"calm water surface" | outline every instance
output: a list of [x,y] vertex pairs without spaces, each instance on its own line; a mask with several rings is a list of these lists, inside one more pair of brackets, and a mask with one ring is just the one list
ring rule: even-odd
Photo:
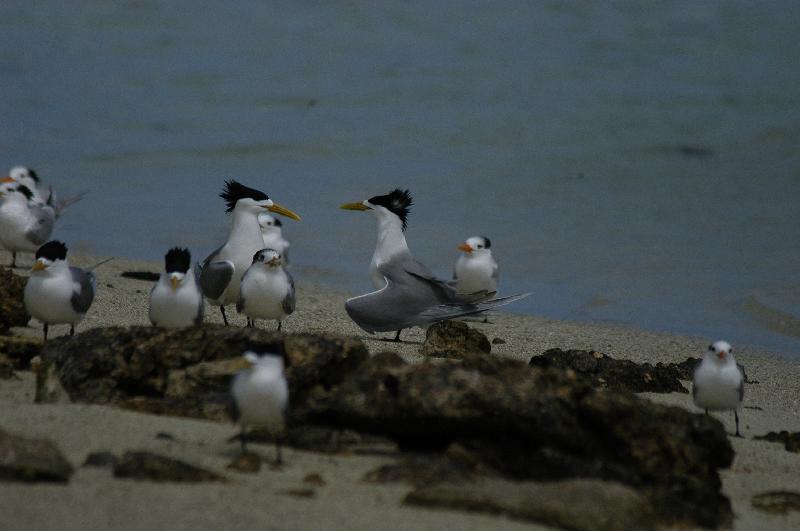
[[316,282],[357,292],[371,288],[366,271],[374,244],[375,224],[371,216],[338,210],[337,205],[383,193],[396,186],[411,188],[416,203],[407,235],[414,254],[442,276],[449,275],[459,242],[475,233],[491,236],[501,269],[501,292],[533,291],[533,296],[509,309],[557,318],[620,323],[760,346],[791,357],[800,357],[800,110],[800,2],[418,2],[247,2],[207,4],[187,1],[10,1],[0,3],[0,168],[27,163],[64,194],[90,188],[90,196],[70,209],[55,233],[73,248],[104,255],[160,259],[168,247],[182,243],[201,259],[224,239],[227,223],[218,193],[224,179],[233,177],[265,191],[303,216],[303,223],[286,222],[297,282]]

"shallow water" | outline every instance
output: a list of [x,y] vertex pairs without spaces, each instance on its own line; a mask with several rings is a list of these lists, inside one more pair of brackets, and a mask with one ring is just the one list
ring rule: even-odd
[[224,179],[232,177],[259,188],[303,216],[303,223],[286,222],[297,282],[319,282],[357,292],[371,288],[366,272],[374,243],[375,223],[368,215],[338,210],[337,205],[404,187],[415,195],[407,238],[416,256],[442,275],[449,275],[461,240],[478,233],[490,236],[501,268],[501,292],[532,291],[533,295],[509,310],[577,320],[615,322],[760,346],[800,358],[800,285],[797,280],[800,233],[800,72],[795,61],[800,54],[800,5],[795,2],[612,2],[399,3],[253,2],[208,6],[186,1],[0,3],[0,119],[0,167],[28,163],[64,195],[87,188],[91,195],[68,210],[55,234],[73,248],[104,255],[159,259],[170,245],[186,245],[201,259],[223,240],[227,223],[218,193]]

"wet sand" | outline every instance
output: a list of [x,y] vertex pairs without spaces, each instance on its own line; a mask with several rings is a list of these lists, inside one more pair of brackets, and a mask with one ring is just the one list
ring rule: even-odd
[[[393,461],[392,455],[361,455],[331,456],[290,449],[284,451],[285,466],[280,472],[264,466],[258,474],[235,473],[224,467],[238,453],[238,444],[227,440],[237,432],[233,425],[135,413],[109,407],[78,404],[33,404],[33,374],[21,372],[17,380],[0,380],[0,426],[19,435],[51,438],[77,469],[68,485],[0,483],[0,511],[3,515],[2,526],[11,529],[247,529],[254,528],[287,529],[534,529],[541,528],[505,517],[405,507],[400,502],[412,488],[404,484],[373,485],[360,481],[369,470]],[[732,499],[736,529],[800,529],[800,513],[778,516],[756,511],[751,505],[752,495],[771,490],[800,490],[800,455],[786,452],[782,445],[751,439],[770,431],[800,431],[800,365],[770,352],[734,345],[737,361],[745,366],[749,379],[759,383],[747,384],[741,427],[744,438],[731,438],[736,454],[732,469],[722,471],[724,493]],[[552,347],[591,349],[638,362],[672,362],[699,355],[714,338],[695,338],[609,326],[551,320],[538,317],[499,313],[491,316],[489,324],[470,322],[491,339],[502,338],[506,343],[493,345],[493,354],[525,360]],[[306,285],[298,277],[298,310],[284,322],[284,332],[333,332],[361,337],[372,353],[393,349],[411,361],[419,359],[417,352],[425,335],[420,329],[403,332],[404,344],[387,343],[358,329],[345,314],[342,304],[347,294]],[[94,305],[77,330],[109,325],[147,325],[147,299],[152,283],[119,277],[125,270],[159,271],[162,264],[116,260],[97,268],[98,292]],[[163,484],[114,479],[108,469],[80,467],[90,452],[108,451],[118,454],[131,450],[152,450],[219,472],[231,479],[231,484]],[[302,479],[310,473],[319,473],[327,483],[310,498],[289,495],[286,491],[309,488]],[[694,410],[689,394],[645,395],[648,399]],[[27,327],[14,329],[14,334],[41,335],[41,326],[33,320]],[[253,444],[252,448],[266,460],[274,458],[273,446]],[[91,256],[70,256],[72,265],[89,266],[99,260]],[[207,322],[222,322],[218,310],[207,306]],[[719,414],[729,433],[733,433],[733,414]],[[67,326],[51,326],[53,336],[69,332]],[[244,318],[234,314],[233,325],[244,325]],[[9,263],[9,254],[0,251],[0,263]],[[174,440],[155,438],[161,431],[170,434]],[[30,265],[31,257],[23,254],[20,263]],[[273,322],[259,326],[274,329]]]

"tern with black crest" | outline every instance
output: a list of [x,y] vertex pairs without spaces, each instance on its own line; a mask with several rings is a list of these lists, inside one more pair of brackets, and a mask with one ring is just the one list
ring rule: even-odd
[[242,278],[239,297],[236,306],[238,312],[247,316],[249,326],[254,325],[256,319],[276,320],[278,324],[277,330],[281,330],[283,318],[294,312],[296,303],[294,282],[292,276],[282,266],[281,254],[273,249],[262,249],[255,254],[251,265]]
[[189,251],[184,248],[174,247],[165,254],[165,271],[153,287],[150,293],[149,304],[149,319],[153,325],[171,328],[184,327],[201,324],[203,319],[203,312],[204,306],[203,297],[199,284],[191,267],[191,256]]
[[55,213],[52,207],[33,202],[34,194],[26,185],[15,182],[3,187],[0,191],[0,243],[6,249],[12,253],[11,267],[16,267],[17,252],[34,252],[49,240],[52,234],[55,221]]
[[345,304],[346,312],[361,328],[370,333],[396,331],[395,341],[399,341],[401,330],[414,326],[423,326],[439,321],[484,312],[522,298],[529,294],[523,294],[481,301],[486,292],[459,295],[451,284],[435,277],[426,266],[413,258],[404,235],[411,206],[413,202],[408,190],[395,189],[388,194],[374,197],[360,202],[343,204],[340,208],[348,210],[373,212],[378,221],[378,238],[370,266],[370,275],[376,291],[348,299]]
[[254,254],[263,248],[263,240],[257,214],[267,210],[297,220],[301,220],[297,214],[275,203],[263,192],[243,185],[234,180],[226,181],[224,189],[220,196],[225,200],[227,208],[226,212],[232,215],[231,227],[226,243],[209,255],[199,267],[198,275],[203,293],[212,305],[219,306],[225,325],[228,322],[224,307],[237,301],[242,277],[251,264]]
[[44,244],[36,252],[36,259],[24,291],[24,302],[26,309],[31,316],[43,323],[44,340],[47,340],[49,324],[70,324],[70,335],[74,335],[75,327],[85,316],[91,305],[95,295],[96,287],[95,275],[91,271],[69,266],[67,259],[67,247],[63,242],[53,240]]

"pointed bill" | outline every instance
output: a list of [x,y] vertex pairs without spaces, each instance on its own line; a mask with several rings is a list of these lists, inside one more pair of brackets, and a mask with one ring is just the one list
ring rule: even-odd
[[274,203],[273,204],[264,208],[270,211],[298,221],[300,221],[301,217],[292,211],[278,204]]
[[353,203],[347,203],[340,206],[340,209],[359,211],[363,211],[370,210],[370,207],[367,206],[360,202]]

